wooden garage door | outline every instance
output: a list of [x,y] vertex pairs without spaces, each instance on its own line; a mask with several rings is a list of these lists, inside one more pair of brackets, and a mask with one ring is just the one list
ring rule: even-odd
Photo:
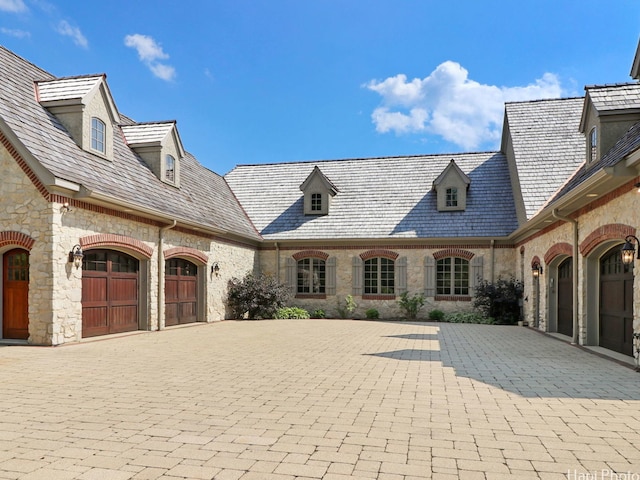
[[29,279],[29,255],[28,251],[21,249],[14,249],[5,253],[3,257],[3,269],[2,300],[3,310],[2,337],[8,339],[27,339],[29,335],[28,328],[28,301]]
[[600,265],[600,282],[599,345],[606,348],[628,355],[632,355],[633,313],[633,265],[626,266],[621,262],[620,247],[615,247],[602,258]]
[[83,337],[87,337],[138,330],[138,298],[139,264],[138,260],[122,252],[103,250],[93,250],[85,253],[83,260],[82,287],[82,311]]
[[562,262],[558,268],[558,306],[557,319],[558,319],[557,332],[569,336],[573,336],[573,271],[572,258],[568,258]]
[[183,259],[168,259],[165,264],[165,324],[168,326],[189,323],[197,322],[197,267],[195,264]]

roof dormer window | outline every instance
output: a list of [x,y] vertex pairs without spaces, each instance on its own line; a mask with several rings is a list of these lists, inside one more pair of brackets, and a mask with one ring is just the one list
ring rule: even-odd
[[450,187],[446,189],[446,207],[457,207],[458,205],[458,189],[455,187]]
[[467,197],[467,193],[471,180],[457,165],[453,159],[452,159],[447,166],[437,178],[433,181],[432,188],[436,191],[437,199],[437,207],[438,211],[463,211],[466,209]]
[[590,132],[589,137],[589,162],[594,162],[597,158],[597,128],[593,127]]
[[313,170],[303,183],[301,184],[300,189],[303,193],[304,197],[303,202],[304,215],[328,215],[332,197],[338,193],[337,189],[329,179],[320,171],[319,167],[315,166]]
[[314,212],[321,212],[322,210],[322,194],[318,193],[313,193],[311,196],[311,210]]
[[165,180],[174,184],[175,180],[175,159],[171,154],[167,154],[165,158]]
[[91,148],[103,154],[105,153],[106,127],[105,123],[96,117],[92,117],[91,122]]

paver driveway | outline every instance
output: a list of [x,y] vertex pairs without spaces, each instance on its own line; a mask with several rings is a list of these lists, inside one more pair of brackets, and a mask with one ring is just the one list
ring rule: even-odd
[[640,478],[640,373],[528,329],[515,327],[331,320],[300,321],[225,322],[136,335],[56,348],[0,347],[0,478],[108,480],[172,478],[205,479],[316,479],[511,478],[606,479],[606,471]]

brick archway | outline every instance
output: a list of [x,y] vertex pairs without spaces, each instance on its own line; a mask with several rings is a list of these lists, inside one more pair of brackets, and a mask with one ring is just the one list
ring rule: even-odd
[[573,252],[573,248],[572,245],[566,242],[561,242],[555,244],[548,249],[544,256],[544,263],[548,265],[554,259],[560,255],[572,256]]
[[208,256],[199,250],[189,247],[174,247],[168,249],[164,251],[164,255],[165,261],[175,257],[184,257],[198,262],[204,264],[208,264]]
[[475,255],[473,252],[458,248],[451,248],[442,250],[433,253],[433,257],[437,260],[444,258],[453,257],[457,257],[462,258],[467,260],[471,260]]
[[23,233],[15,231],[5,231],[0,233],[0,248],[7,246],[18,246],[25,249],[29,251],[31,250],[35,242],[35,240],[29,236]]
[[136,239],[122,235],[112,234],[99,234],[97,235],[88,236],[80,238],[80,244],[83,250],[102,248],[118,247],[127,249],[136,253],[148,259],[153,255],[153,248]]
[[589,256],[594,249],[604,242],[610,240],[620,240],[621,244],[626,236],[636,234],[636,228],[623,224],[608,224],[602,226],[591,232],[579,246],[580,252],[584,257]]

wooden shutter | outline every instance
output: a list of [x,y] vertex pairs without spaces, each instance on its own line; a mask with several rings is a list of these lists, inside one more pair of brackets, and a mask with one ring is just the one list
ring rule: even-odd
[[357,256],[354,256],[352,262],[352,295],[362,295],[363,287],[363,262],[361,258]]
[[427,256],[424,260],[424,293],[426,297],[435,297],[436,289],[435,287],[436,283],[436,264],[435,259],[431,256]]
[[397,294],[401,294],[407,292],[407,257],[399,257],[395,262],[395,280],[397,288],[396,291]]
[[336,295],[336,257],[329,257],[326,262],[326,285],[325,289],[327,295]]
[[286,257],[286,266],[285,283],[291,290],[294,294],[296,292],[297,280],[297,262],[291,257]]
[[475,292],[475,288],[482,283],[483,279],[483,256],[479,256],[472,259],[470,263],[471,268],[470,289],[470,295],[474,296]]

